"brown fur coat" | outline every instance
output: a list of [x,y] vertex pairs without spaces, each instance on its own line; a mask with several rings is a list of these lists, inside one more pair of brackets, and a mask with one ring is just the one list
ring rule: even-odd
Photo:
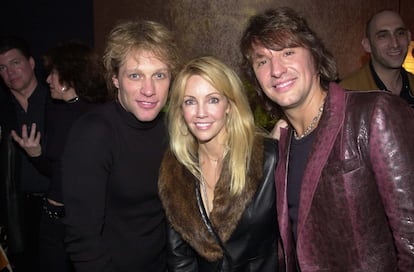
[[[197,202],[196,195],[196,188],[200,182],[181,164],[176,159],[169,149],[165,154],[160,171],[159,186],[160,197],[165,209],[166,215],[173,228],[182,235],[182,238],[194,248],[198,254],[210,261],[214,261],[221,258],[223,255],[222,249],[209,232],[202,219]],[[216,232],[224,243],[227,241],[235,229],[246,207],[251,200],[262,180],[263,170],[263,140],[261,137],[254,145],[249,174],[246,186],[240,195],[236,196],[231,196],[229,192],[229,174],[227,170],[226,159],[222,172],[215,189],[215,194],[213,202],[213,209],[210,215],[210,220]]]

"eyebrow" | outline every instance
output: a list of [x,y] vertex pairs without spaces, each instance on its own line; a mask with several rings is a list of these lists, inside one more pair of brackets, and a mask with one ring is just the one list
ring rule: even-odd
[[375,33],[376,35],[389,32],[393,32],[404,31],[408,31],[408,29],[404,27],[399,27],[393,31],[391,31],[388,29],[382,29],[378,31]]

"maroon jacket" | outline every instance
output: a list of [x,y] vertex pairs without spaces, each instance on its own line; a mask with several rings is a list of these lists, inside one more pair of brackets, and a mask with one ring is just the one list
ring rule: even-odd
[[[414,271],[414,146],[412,138],[414,134],[414,111],[399,97],[378,92],[347,92],[336,84],[330,84],[324,112],[321,118],[305,169],[300,196],[297,247],[298,262],[302,272],[317,271],[345,271],[349,272],[360,271],[368,272],[373,271]],[[276,171],[277,205],[279,223],[288,271],[295,271],[294,246],[288,213],[286,177],[287,163],[291,131],[282,130],[280,142],[280,158]]]

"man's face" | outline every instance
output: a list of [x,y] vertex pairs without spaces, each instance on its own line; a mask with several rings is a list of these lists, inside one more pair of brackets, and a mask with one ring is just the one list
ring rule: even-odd
[[144,122],[154,120],[157,116],[165,104],[167,100],[171,77],[170,70],[166,64],[160,60],[152,53],[148,51],[143,50],[139,51],[133,51],[129,53],[125,62],[119,69],[118,75],[113,77],[113,82],[118,91],[118,100],[125,110],[132,113],[139,120]]
[[318,74],[315,68],[314,62],[309,50],[302,47],[287,48],[277,51],[265,48],[263,45],[253,45],[252,60],[253,68],[257,79],[264,93],[273,101],[285,109],[295,108],[302,105],[310,98],[310,95],[315,88],[320,88],[320,82]]
[[4,82],[11,90],[16,92],[23,93],[29,88],[36,82],[34,71],[35,64],[33,58],[27,59],[18,49],[12,49],[0,55],[0,74]]
[[371,59],[375,66],[380,66],[387,69],[400,69],[406,56],[411,38],[411,33],[408,31],[399,15],[390,11],[384,11],[373,18],[370,24],[369,31],[369,36],[362,41],[364,48],[368,53],[371,53]]

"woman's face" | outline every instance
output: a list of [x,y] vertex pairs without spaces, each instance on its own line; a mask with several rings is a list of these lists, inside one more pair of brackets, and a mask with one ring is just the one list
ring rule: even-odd
[[204,143],[213,141],[217,141],[222,144],[227,134],[226,127],[227,114],[230,110],[230,106],[227,98],[222,93],[217,90],[208,82],[200,76],[194,75],[189,77],[184,92],[184,98],[182,106],[183,117],[191,133],[197,138],[200,143]]
[[59,74],[57,70],[56,69],[52,69],[48,76],[46,80],[49,85],[51,95],[53,99],[57,99],[62,100],[64,99],[64,92],[66,91],[66,87],[62,85],[59,81]]

